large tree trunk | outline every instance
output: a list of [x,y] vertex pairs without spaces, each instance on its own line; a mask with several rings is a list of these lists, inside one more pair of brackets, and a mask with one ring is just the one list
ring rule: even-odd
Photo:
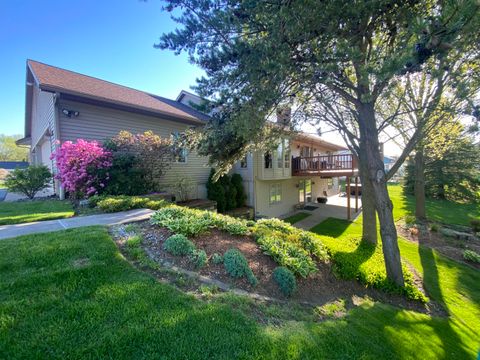
[[360,141],[366,151],[366,156],[368,172],[368,176],[367,181],[369,181],[374,191],[375,207],[379,217],[382,246],[386,267],[387,277],[396,284],[400,286],[404,286],[404,281],[396,228],[393,216],[393,205],[388,195],[386,176],[384,166],[379,147],[378,132],[376,127],[375,114],[373,104],[362,104],[359,108],[360,119],[362,123],[360,127]]
[[366,166],[368,163],[366,156],[366,149],[361,149],[360,155],[363,159],[359,160],[359,166],[362,189],[362,214],[363,218],[362,235],[362,239],[366,240],[374,244],[377,244],[377,222],[375,206],[375,195],[372,187],[370,181],[368,181],[368,167]]
[[416,200],[415,211],[415,217],[418,222],[423,222],[426,220],[425,189],[424,150],[423,145],[418,145],[416,151],[414,160],[415,166],[414,173],[415,179],[414,186],[415,202]]

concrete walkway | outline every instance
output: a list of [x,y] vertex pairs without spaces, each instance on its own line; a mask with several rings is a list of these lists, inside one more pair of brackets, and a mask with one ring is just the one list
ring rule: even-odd
[[[316,207],[316,209],[312,211],[306,210],[304,209],[295,211],[285,217],[293,215],[297,213],[307,213],[311,215],[293,225],[305,230],[309,230],[313,227],[322,222],[328,218],[335,218],[347,220],[347,198],[337,195],[335,195],[328,198],[327,204],[321,204],[317,203],[311,204],[307,204]],[[355,201],[353,198],[351,202],[352,207],[351,212],[351,220],[355,220],[361,213],[361,199],[359,199],[359,211],[355,213]]]
[[145,220],[149,219],[154,212],[153,210],[145,209],[136,209],[127,211],[108,214],[103,214],[75,217],[66,219],[52,220],[10,225],[0,225],[0,240],[17,236],[38,233],[50,232],[74,228],[97,225],[113,225],[125,223]]

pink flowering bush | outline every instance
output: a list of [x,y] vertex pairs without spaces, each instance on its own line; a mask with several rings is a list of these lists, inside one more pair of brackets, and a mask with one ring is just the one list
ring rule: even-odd
[[89,197],[102,191],[109,179],[108,169],[112,166],[112,154],[95,141],[90,142],[79,138],[76,143],[69,141],[64,142],[52,155],[51,158],[56,160],[57,168],[57,173],[54,177],[59,180],[66,191],[74,198],[80,198]]

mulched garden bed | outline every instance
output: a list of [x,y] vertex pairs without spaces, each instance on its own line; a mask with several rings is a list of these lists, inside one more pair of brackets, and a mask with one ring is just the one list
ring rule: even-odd
[[409,229],[403,225],[398,225],[397,228],[400,235],[410,241],[436,250],[440,253],[458,262],[464,263],[479,270],[480,268],[480,264],[468,261],[463,258],[463,253],[467,248],[480,254],[480,239],[472,240],[460,240],[442,235],[440,232],[432,231],[426,228],[422,231],[412,227]]
[[226,273],[223,263],[215,264],[211,261],[204,267],[196,270],[187,257],[173,256],[163,250],[163,243],[172,234],[169,230],[152,225],[148,222],[140,222],[139,227],[144,239],[142,247],[159,262],[166,263],[191,271],[195,271],[201,275],[229,284],[233,287],[272,298],[322,305],[340,299],[346,299],[351,301],[360,297],[368,297],[374,300],[400,307],[425,313],[433,313],[437,315],[444,315],[442,309],[431,303],[426,306],[418,302],[407,300],[403,296],[385,293],[376,289],[366,288],[358,282],[338,279],[332,272],[331,264],[318,263],[319,271],[305,279],[297,277],[298,287],[297,291],[291,298],[287,298],[282,294],[272,276],[273,270],[278,266],[269,256],[264,254],[258,246],[254,239],[248,236],[236,236],[214,229],[208,233],[189,239],[192,240],[198,249],[205,250],[209,258],[215,253],[222,255],[229,249],[238,248],[244,255],[258,280],[257,286],[252,287],[245,278],[234,279]]

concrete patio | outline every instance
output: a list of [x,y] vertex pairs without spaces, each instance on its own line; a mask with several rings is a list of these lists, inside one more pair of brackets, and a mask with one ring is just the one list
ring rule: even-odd
[[[298,213],[307,213],[311,215],[293,225],[306,230],[308,230],[330,217],[347,220],[347,197],[339,195],[329,196],[326,204],[314,203],[309,203],[306,205],[316,207],[316,209],[312,211],[304,209],[298,210],[285,215],[285,218]],[[351,221],[355,220],[361,213],[361,195],[358,199],[358,212],[355,211],[355,197],[351,198]]]

